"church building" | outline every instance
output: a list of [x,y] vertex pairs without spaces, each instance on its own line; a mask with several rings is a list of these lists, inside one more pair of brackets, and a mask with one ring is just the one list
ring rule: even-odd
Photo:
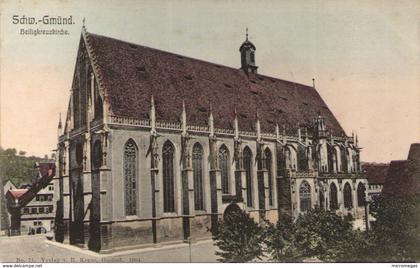
[[356,136],[347,135],[313,85],[309,86],[259,74],[256,62],[256,46],[247,38],[240,46],[240,68],[233,68],[90,33],[83,26],[80,41],[65,124],[59,123],[56,189],[60,197],[57,208],[55,237],[57,241],[86,247],[97,252],[109,252],[114,250],[211,238],[211,232],[225,213],[239,208],[245,210],[258,222],[276,222],[287,214],[295,217],[316,206],[334,211],[343,216],[363,217],[367,182],[360,169],[360,150]]

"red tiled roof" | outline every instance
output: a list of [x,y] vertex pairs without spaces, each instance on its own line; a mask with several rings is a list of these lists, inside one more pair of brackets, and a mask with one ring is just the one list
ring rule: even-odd
[[367,180],[368,180],[369,184],[383,184],[386,180],[388,172],[389,166],[389,164],[365,163],[363,164],[362,165],[362,171],[365,172]]
[[392,161],[389,168],[388,176],[385,183],[382,191],[385,196],[405,197],[420,196],[420,144],[412,144],[410,148],[409,154],[407,160],[399,161]]
[[8,192],[14,199],[18,199],[25,194],[28,190],[26,189],[12,189],[14,190],[9,190]]
[[324,117],[327,128],[331,130],[332,134],[339,136],[344,135],[343,129],[316,90],[308,86],[257,74],[246,75],[242,70],[190,58],[94,34],[88,34],[88,39],[102,75],[101,79],[106,89],[106,95],[111,107],[111,113],[115,115],[143,119],[147,119],[149,115],[149,105],[152,93],[155,101],[157,120],[178,122],[182,111],[182,100],[185,100],[188,124],[207,125],[210,102],[212,106],[215,127],[228,128],[233,128],[234,108],[237,110],[240,130],[250,131],[255,130],[256,113],[258,108],[262,132],[274,132],[276,121],[280,126],[285,125],[288,133],[295,134],[298,122],[303,126],[311,126],[319,112]]

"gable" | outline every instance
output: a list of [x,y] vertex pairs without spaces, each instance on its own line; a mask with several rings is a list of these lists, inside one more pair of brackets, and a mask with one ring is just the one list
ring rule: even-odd
[[76,129],[85,126],[89,120],[91,120],[102,117],[103,113],[103,95],[100,90],[94,70],[91,57],[87,48],[85,38],[82,32],[79,45],[72,83],[70,100],[67,113],[65,131],[66,132],[71,129]]

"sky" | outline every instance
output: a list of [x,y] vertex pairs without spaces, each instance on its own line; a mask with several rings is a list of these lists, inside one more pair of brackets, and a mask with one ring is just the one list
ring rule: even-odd
[[[315,77],[317,89],[348,135],[356,131],[362,148],[362,161],[375,162],[387,162],[397,159],[406,159],[410,143],[420,142],[420,1],[320,1],[166,1],[66,1],[32,0],[24,1],[0,0],[0,145],[4,148],[13,148],[24,151],[29,155],[43,156],[52,153],[57,144],[57,125],[60,112],[65,119],[83,18],[88,31],[220,64],[240,68],[239,47],[245,37],[245,28],[249,27],[249,38],[257,46],[256,58],[258,73],[309,85]],[[66,17],[72,16],[74,25],[31,25],[13,24],[13,15],[40,18],[45,15]],[[42,36],[20,35],[20,29],[66,29],[70,34],[65,36]]]

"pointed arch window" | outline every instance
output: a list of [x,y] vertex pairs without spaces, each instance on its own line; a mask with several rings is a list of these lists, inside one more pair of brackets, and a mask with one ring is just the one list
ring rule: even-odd
[[125,193],[125,212],[126,216],[136,215],[137,186],[137,177],[138,173],[137,168],[137,147],[133,140],[131,139],[126,142],[124,149],[124,171]]
[[247,199],[247,203],[249,207],[253,207],[252,184],[252,153],[249,147],[245,147],[244,151],[243,152],[243,159],[245,172],[246,178],[246,185]]
[[174,151],[175,153],[174,147],[170,141],[168,141],[163,145],[162,152],[163,176],[163,198],[164,212],[175,212],[174,188]]
[[308,182],[307,181],[303,181],[300,186],[299,190],[300,204],[300,211],[303,212],[307,211],[307,210],[311,209],[311,188]]
[[274,203],[273,198],[274,200],[273,187],[273,178],[272,159],[272,154],[269,148],[266,148],[265,153],[266,168],[268,172],[268,179],[269,197],[269,205],[272,206],[273,206]]
[[349,183],[346,183],[344,187],[344,207],[347,209],[351,209],[353,207],[352,196],[352,192],[351,187]]
[[334,154],[334,150],[332,146],[328,144],[327,146],[328,162],[328,169],[330,173],[333,173],[334,171],[334,161],[335,163],[334,157],[335,159]]
[[324,200],[325,202],[324,197],[324,192],[321,190],[319,190],[319,207],[322,209],[324,209]]
[[230,180],[230,165],[229,150],[224,144],[220,147],[218,156],[219,164],[221,171],[221,175],[222,193],[225,194],[229,194],[230,192],[230,186],[229,188]]
[[347,150],[345,148],[341,148],[341,168],[342,172],[348,172],[348,167],[347,154]]
[[331,183],[330,188],[330,210],[334,211],[338,209],[338,203],[337,188],[335,184],[333,183]]
[[92,162],[92,169],[96,170],[100,168],[102,165],[103,156],[102,155],[102,145],[100,141],[98,140],[94,143],[91,160]]
[[298,161],[298,170],[301,171],[307,171],[308,169],[308,158],[306,150],[306,147],[300,144],[298,146],[298,153],[297,151],[298,157],[297,155]]
[[194,202],[195,210],[204,210],[204,202],[203,179],[203,150],[202,146],[198,143],[196,143],[193,148],[192,157],[193,176],[194,186]]
[[359,183],[357,189],[358,205],[359,207],[363,207],[365,202],[365,190],[366,190],[364,185],[363,183]]
[[98,86],[96,82],[94,88],[95,88],[94,93],[94,117],[95,119],[102,118],[103,116],[103,103],[101,95],[100,97]]
[[285,151],[284,148],[279,145],[278,144],[276,150],[277,168],[277,176],[283,176],[284,174],[284,170],[287,168],[286,165]]

